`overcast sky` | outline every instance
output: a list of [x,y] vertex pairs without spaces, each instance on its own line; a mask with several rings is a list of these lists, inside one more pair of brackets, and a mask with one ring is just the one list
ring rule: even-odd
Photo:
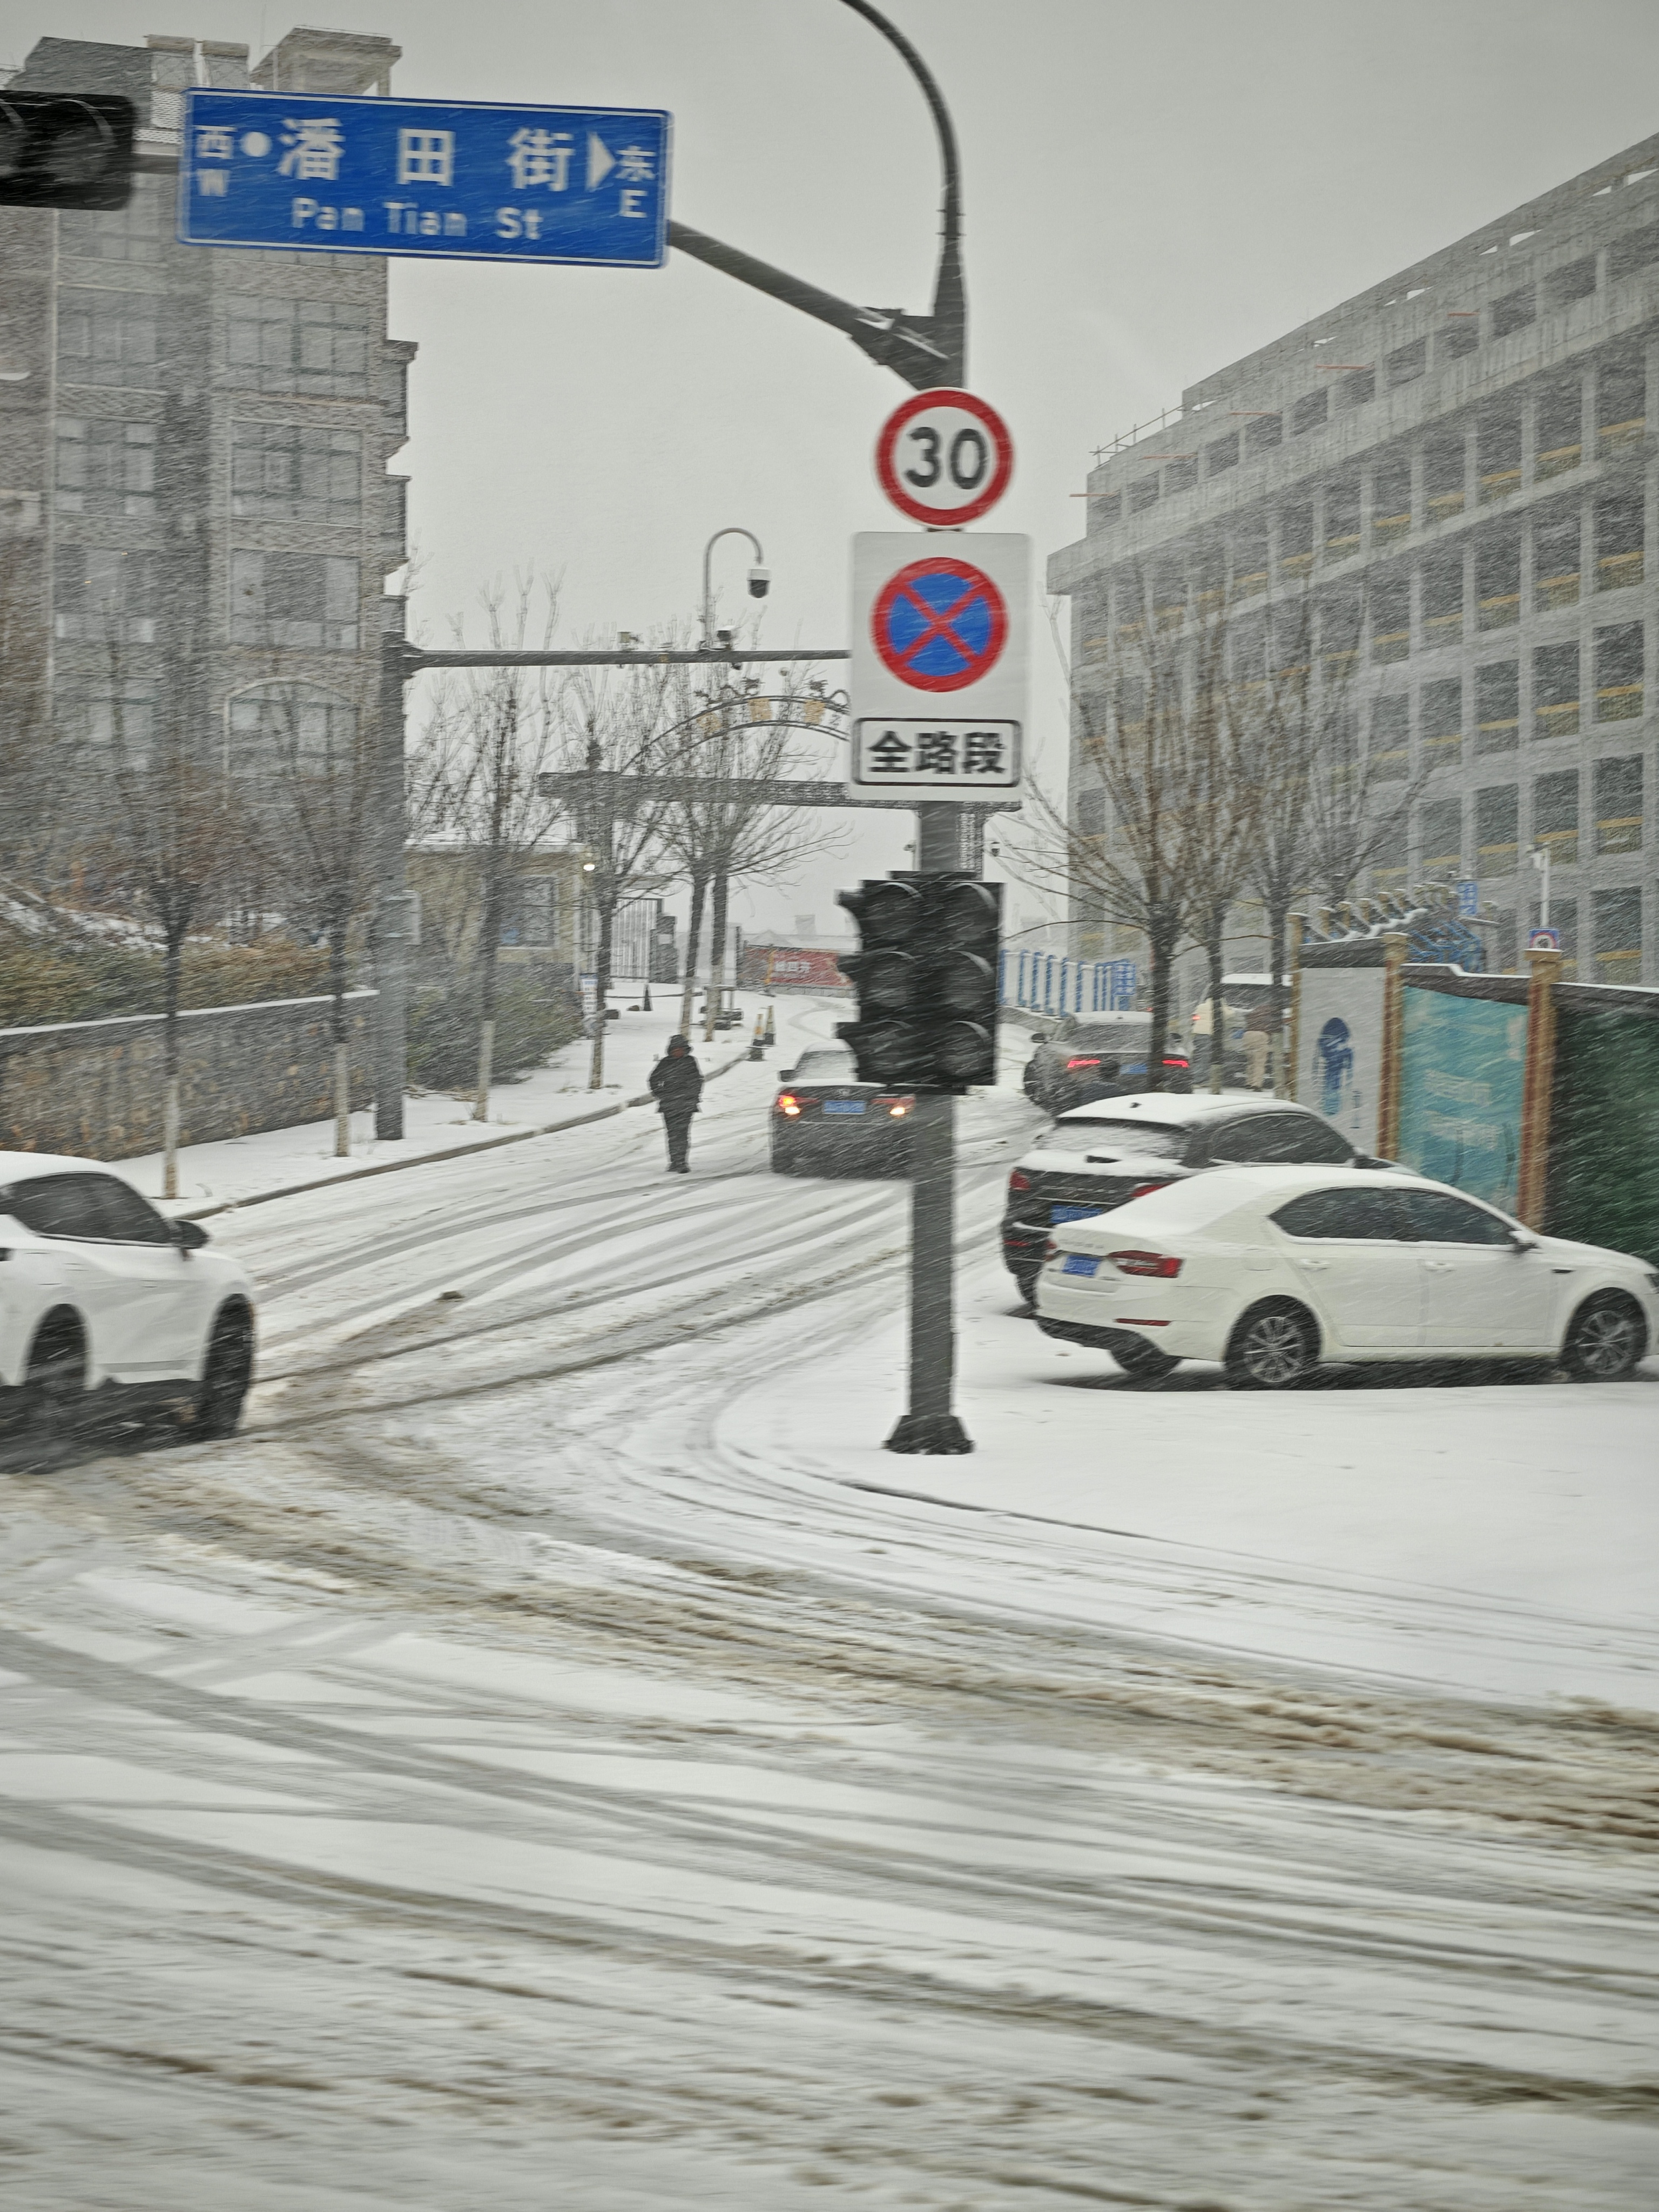
[[[1659,12],[1650,0],[890,0],[890,11],[929,59],[957,118],[964,174],[970,384],[1004,410],[1018,442],[1013,489],[986,526],[1032,532],[1038,560],[1079,533],[1091,450],[1179,397],[1182,386],[1656,129]],[[530,562],[562,577],[564,636],[690,619],[704,539],[726,523],[756,531],[775,573],[767,642],[844,643],[848,535],[896,522],[872,477],[872,436],[905,388],[833,331],[677,255],[657,273],[392,263],[392,334],[417,341],[410,443],[392,465],[411,473],[421,619],[434,633],[491,578]],[[939,170],[927,114],[897,55],[836,0],[307,0],[309,18],[396,40],[404,52],[392,83],[401,95],[660,106],[674,114],[674,214],[860,303],[927,308],[935,249]],[[0,58],[17,64],[40,34],[141,43],[148,31],[249,41],[258,55],[295,20],[276,0],[8,0]],[[904,862],[909,817],[884,815],[793,887],[754,896],[744,927],[767,932],[809,910],[828,927],[834,886]],[[1064,702],[1037,608],[1033,721],[1053,763],[1063,750]],[[737,605],[747,552],[729,540],[719,571]]]

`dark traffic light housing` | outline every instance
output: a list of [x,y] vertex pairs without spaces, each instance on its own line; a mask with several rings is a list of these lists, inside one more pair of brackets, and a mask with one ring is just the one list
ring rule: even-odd
[[1001,886],[963,873],[899,873],[837,895],[838,902],[855,917],[860,933],[860,949],[838,961],[858,994],[858,1020],[837,1025],[837,1034],[852,1047],[860,1081],[954,1092],[995,1083]]
[[132,188],[136,112],[132,101],[122,96],[93,92],[75,94],[0,89],[0,205],[96,210],[114,210],[126,206]]

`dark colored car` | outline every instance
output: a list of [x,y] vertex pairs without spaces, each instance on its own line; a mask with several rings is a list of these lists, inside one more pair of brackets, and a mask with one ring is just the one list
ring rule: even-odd
[[851,1054],[841,1048],[808,1050],[793,1067],[782,1072],[769,1116],[771,1165],[775,1173],[854,1176],[908,1173],[909,1118],[915,1105],[914,1096],[858,1081]]
[[1386,1165],[1357,1152],[1347,1139],[1316,1113],[1278,1098],[1240,1095],[1141,1093],[1097,1103],[1066,1114],[1040,1137],[1011,1172],[1001,1232],[1004,1261],[1030,1304],[1050,1230],[1054,1224],[1104,1212],[1167,1184],[1213,1167],[1263,1162]]
[[[1085,1103],[1101,1079],[1102,1062],[1117,1060],[1120,1069],[1115,1079],[1125,1091],[1134,1091],[1146,1078],[1151,1030],[1150,1017],[1144,1012],[1124,1012],[1093,1016],[1072,1015],[1062,1018],[1052,1030],[1034,1033],[1032,1054],[1022,1078],[1027,1096],[1049,1113],[1060,1115]],[[1173,1091],[1184,1091],[1190,1082],[1188,1056],[1167,1044],[1164,1059],[1165,1081]]]

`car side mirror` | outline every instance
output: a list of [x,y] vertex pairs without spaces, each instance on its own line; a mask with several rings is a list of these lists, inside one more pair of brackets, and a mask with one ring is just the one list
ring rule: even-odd
[[779,1071],[779,1080],[783,1083],[793,1080],[796,1072],[795,1066],[792,1066]]
[[1538,1249],[1540,1245],[1540,1239],[1531,1231],[1518,1227],[1509,1231],[1509,1242],[1512,1249],[1520,1254]]
[[206,1246],[210,1241],[209,1232],[197,1221],[179,1218],[169,1223],[170,1233],[182,1252],[188,1253]]

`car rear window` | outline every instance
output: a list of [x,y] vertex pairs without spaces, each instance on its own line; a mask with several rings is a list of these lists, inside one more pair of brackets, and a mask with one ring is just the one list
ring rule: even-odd
[[1036,1141],[1038,1149],[1054,1150],[1080,1157],[1093,1152],[1115,1155],[1175,1159],[1184,1158],[1190,1134],[1185,1127],[1139,1121],[1109,1120],[1082,1121],[1066,1119],[1058,1121]]
[[836,1051],[819,1050],[806,1053],[796,1065],[793,1079],[800,1081],[831,1082],[848,1082],[856,1080],[854,1063],[850,1054]]

